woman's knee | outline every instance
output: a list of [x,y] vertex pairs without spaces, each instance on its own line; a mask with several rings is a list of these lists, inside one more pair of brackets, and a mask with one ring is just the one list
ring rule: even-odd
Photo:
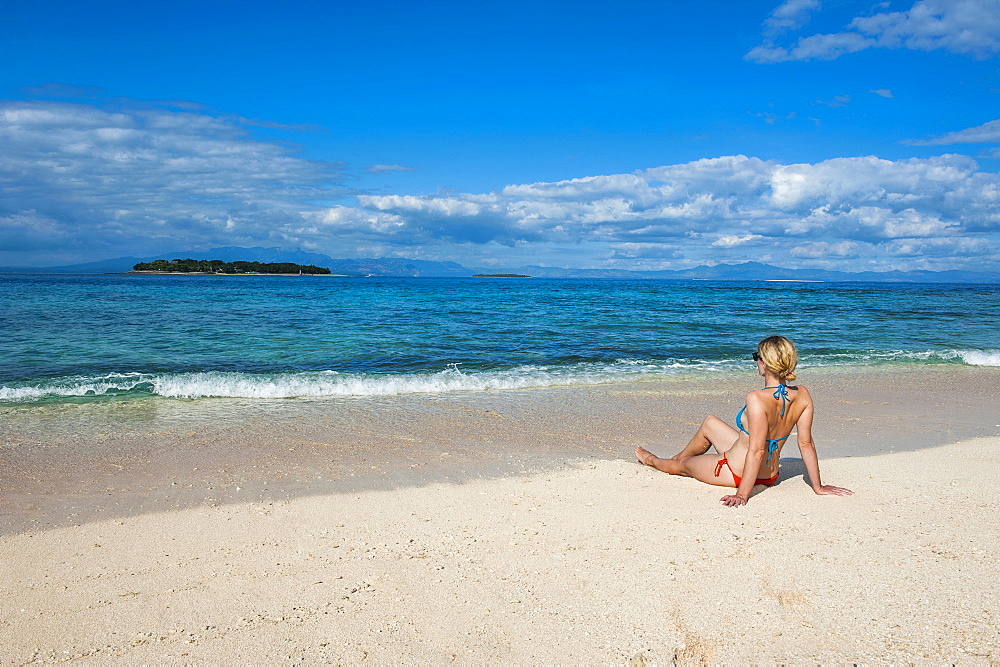
[[703,427],[711,427],[725,423],[720,419],[713,415],[708,415],[705,419],[702,424]]
[[717,437],[720,432],[726,430],[727,425],[719,418],[713,415],[709,415],[704,420],[701,426],[701,430],[710,440],[714,440],[713,436]]
[[700,433],[721,453],[727,451],[738,438],[740,433],[737,430],[713,415],[706,418],[701,428]]

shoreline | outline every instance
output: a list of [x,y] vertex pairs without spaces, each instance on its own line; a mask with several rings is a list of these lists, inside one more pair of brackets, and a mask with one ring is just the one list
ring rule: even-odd
[[[499,370],[460,370],[461,363],[430,369],[397,372],[310,370],[258,372],[236,370],[121,372],[93,370],[91,374],[11,380],[0,386],[0,409],[34,405],[41,407],[62,404],[158,398],[173,400],[213,400],[236,399],[273,400],[333,400],[344,397],[428,395],[554,389],[580,389],[643,384],[647,386],[689,383],[693,386],[722,383],[744,376],[746,365],[737,360],[724,360],[715,364],[704,361],[681,370],[653,363],[639,371],[625,359],[595,367],[584,364],[535,372],[530,364]],[[991,373],[1000,366],[1000,354],[995,351],[947,350],[924,354],[939,359],[936,363],[874,361],[832,362],[809,360],[800,364],[798,369],[818,379],[841,376],[884,379],[899,375],[925,374],[932,377],[974,373]],[[921,354],[911,353],[914,360]]]
[[[730,422],[748,390],[756,388],[756,377],[729,374],[613,384],[419,394],[278,399],[138,399],[11,405],[0,408],[5,427],[0,437],[0,535],[211,504],[282,501],[305,496],[412,487],[523,475],[558,468],[566,459],[632,460],[632,449],[639,444],[661,455],[680,449],[708,413]],[[1000,403],[1000,367],[916,366],[886,374],[884,369],[805,368],[799,378],[811,390],[819,406],[814,431],[821,460],[864,457],[896,451],[925,449],[970,438],[1000,435],[1000,421],[990,406]],[[797,459],[794,434],[782,452],[782,459]]]
[[202,272],[160,271],[126,271],[124,272],[116,272],[106,273],[102,275],[179,275],[202,276],[281,276],[288,277],[292,276],[299,277],[313,276],[332,277],[359,277],[346,274],[334,274],[330,273],[326,274],[312,273],[230,273]]

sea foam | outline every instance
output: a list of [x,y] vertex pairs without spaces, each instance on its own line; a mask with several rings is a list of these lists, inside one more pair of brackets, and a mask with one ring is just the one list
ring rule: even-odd
[[130,393],[145,386],[149,387],[153,375],[137,373],[129,373],[123,374],[114,373],[95,377],[69,377],[29,384],[21,384],[15,383],[11,386],[0,386],[0,401],[17,402],[28,402],[46,398],[71,397],[104,396]]
[[111,374],[92,378],[74,377],[24,385],[0,386],[0,402],[26,402],[63,398],[93,398],[126,395],[154,395],[171,398],[248,398],[271,399],[332,396],[383,396],[407,394],[515,389],[561,385],[589,385],[673,374],[698,367],[704,370],[722,370],[720,363],[709,362],[653,362],[630,359],[621,359],[611,363],[582,363],[565,366],[520,366],[511,369],[463,372],[456,363],[439,372],[395,374],[349,373],[321,371],[260,374],[233,372],[214,372],[159,374]]
[[1000,350],[987,350],[983,351],[977,350],[958,350],[957,353],[966,364],[978,366],[1000,366]]
[[524,366],[503,370],[463,372],[456,363],[439,372],[398,374],[342,373],[331,371],[267,374],[255,374],[224,372],[186,373],[161,376],[152,380],[152,393],[165,397],[182,398],[220,397],[239,398],[283,398],[337,396],[386,396],[407,394],[494,390],[581,384],[585,385],[605,383],[675,372],[675,365],[633,363],[629,359],[609,364],[576,364],[569,366]]
[[[180,399],[222,398],[275,399],[306,397],[367,396],[387,396],[408,394],[517,389],[563,385],[589,385],[660,378],[691,373],[739,373],[747,370],[746,358],[715,360],[693,359],[652,360],[622,358],[607,362],[585,362],[563,365],[524,365],[501,370],[462,370],[457,363],[436,372],[410,373],[343,373],[329,370],[279,373],[209,372],[179,373],[112,373],[91,377],[73,377],[0,385],[0,403],[26,403],[59,399],[157,396]],[[802,368],[814,367],[908,363],[948,364],[953,363],[981,366],[1000,366],[1000,350],[930,350],[926,351],[878,351],[830,354],[802,357]]]

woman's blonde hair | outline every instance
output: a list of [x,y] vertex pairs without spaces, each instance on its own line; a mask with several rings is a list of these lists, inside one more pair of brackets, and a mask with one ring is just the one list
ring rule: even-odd
[[782,336],[772,336],[762,340],[758,343],[757,350],[759,357],[764,363],[766,370],[782,381],[794,381],[796,377],[794,370],[797,365],[798,357],[795,345],[788,339]]

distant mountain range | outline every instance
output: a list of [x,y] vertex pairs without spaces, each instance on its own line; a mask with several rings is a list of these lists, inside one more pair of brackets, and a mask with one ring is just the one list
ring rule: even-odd
[[891,282],[1000,283],[1000,274],[960,270],[934,271],[843,272],[814,269],[790,269],[754,262],[695,267],[681,270],[635,271],[616,269],[574,269],[534,266],[473,268],[469,269],[457,263],[393,258],[369,259],[336,259],[323,254],[258,247],[250,248],[222,247],[202,252],[186,251],[163,253],[150,257],[128,257],[66,266],[35,268],[0,268],[0,272],[17,273],[110,273],[130,271],[136,263],[153,261],[157,259],[216,259],[227,261],[289,262],[327,267],[332,273],[355,276],[402,277],[470,277],[476,274],[514,273],[547,278],[643,279],[704,280],[771,280]]

